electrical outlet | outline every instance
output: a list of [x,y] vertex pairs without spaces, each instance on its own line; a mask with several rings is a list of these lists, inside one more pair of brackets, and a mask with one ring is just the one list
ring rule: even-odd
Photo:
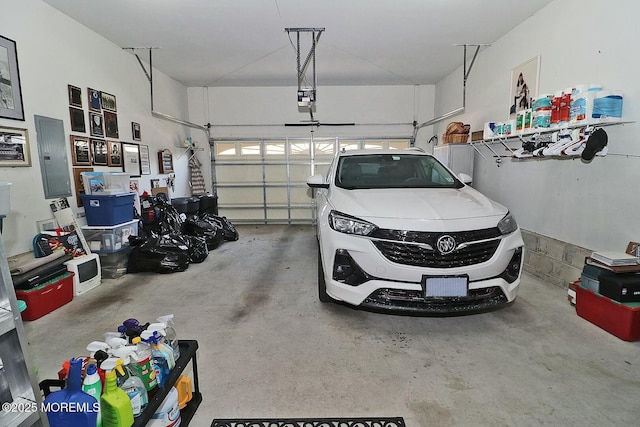
[[83,218],[85,217],[85,213],[83,212],[77,212],[76,215],[77,218]]

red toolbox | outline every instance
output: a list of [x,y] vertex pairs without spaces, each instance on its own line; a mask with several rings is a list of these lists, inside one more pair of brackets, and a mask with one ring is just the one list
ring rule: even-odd
[[576,311],[578,315],[619,338],[626,341],[635,341],[640,340],[640,303],[621,303],[587,289],[579,285],[576,289]]
[[16,298],[25,302],[27,306],[25,310],[21,312],[22,319],[29,321],[37,319],[49,313],[71,301],[73,298],[73,277],[74,273],[68,272],[43,285],[31,290],[25,291],[16,290]]

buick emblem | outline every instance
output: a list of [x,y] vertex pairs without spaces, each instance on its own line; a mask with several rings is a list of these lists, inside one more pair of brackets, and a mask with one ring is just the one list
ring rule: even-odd
[[454,251],[456,247],[456,243],[453,237],[448,235],[444,235],[439,237],[436,242],[436,246],[438,250],[442,255],[446,255]]

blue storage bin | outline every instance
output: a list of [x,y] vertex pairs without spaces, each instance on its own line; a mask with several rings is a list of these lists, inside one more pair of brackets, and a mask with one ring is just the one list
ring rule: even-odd
[[123,194],[102,195],[90,194],[92,195],[80,194],[84,207],[87,223],[90,226],[112,226],[127,222],[132,221],[134,208],[134,197],[135,193],[125,193]]

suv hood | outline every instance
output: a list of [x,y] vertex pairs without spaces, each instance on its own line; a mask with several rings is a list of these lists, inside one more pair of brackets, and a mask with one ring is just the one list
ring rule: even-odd
[[406,188],[346,190],[335,186],[330,197],[330,202],[334,209],[346,214],[369,220],[391,218],[410,220],[432,221],[447,220],[459,220],[486,217],[498,217],[496,223],[508,212],[506,208],[494,202],[469,186],[458,189],[426,189]]

